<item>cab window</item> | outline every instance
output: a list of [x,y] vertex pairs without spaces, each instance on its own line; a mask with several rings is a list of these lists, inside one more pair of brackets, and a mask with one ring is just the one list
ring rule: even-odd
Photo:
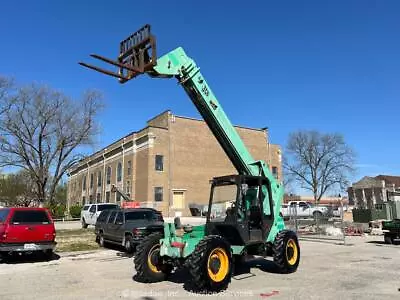
[[118,223],[123,223],[123,214],[122,212],[118,212],[117,216],[115,220],[116,225]]
[[114,223],[115,218],[117,213],[116,211],[112,211],[110,215],[107,223]]

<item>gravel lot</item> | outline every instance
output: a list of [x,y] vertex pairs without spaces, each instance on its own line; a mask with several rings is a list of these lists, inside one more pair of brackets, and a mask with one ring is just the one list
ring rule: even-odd
[[199,298],[228,299],[232,298],[249,299],[400,299],[400,246],[385,245],[381,242],[383,237],[352,237],[347,240],[348,245],[338,245],[332,242],[301,241],[302,257],[298,272],[288,275],[276,274],[274,266],[269,260],[253,259],[247,263],[249,270],[242,270],[243,274],[235,276],[227,291],[217,296],[199,295],[188,291],[190,284],[184,283],[188,277],[188,273],[182,272],[172,275],[169,281],[153,284],[144,284],[133,281],[132,277],[134,273],[133,259],[117,249],[68,253],[61,253],[58,258],[49,262],[35,261],[20,258],[0,265],[0,299],[140,299],[144,300],[159,299],[195,299]]

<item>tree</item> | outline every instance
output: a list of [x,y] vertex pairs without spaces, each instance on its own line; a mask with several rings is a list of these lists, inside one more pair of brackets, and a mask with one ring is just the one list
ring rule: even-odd
[[56,188],[61,179],[67,171],[84,157],[78,150],[82,146],[93,145],[94,139],[98,132],[96,118],[101,107],[101,98],[99,92],[91,91],[84,93],[81,100],[75,100],[54,89],[36,84],[20,87],[13,85],[6,86],[6,92],[1,94],[0,102],[5,109],[0,117],[0,167],[9,166],[17,167],[29,171],[33,178],[36,186],[35,191],[37,199],[42,202],[46,200],[53,205]]
[[54,197],[54,201],[56,204],[65,205],[66,205],[67,201],[67,185],[64,183],[60,183],[56,188]]
[[33,179],[28,171],[22,170],[14,174],[2,174],[0,180],[0,201],[6,203],[10,206],[22,206],[27,207],[36,200],[35,185]]
[[309,190],[313,193],[315,203],[319,203],[322,196],[328,191],[334,189],[345,190],[349,183],[348,180],[350,174],[354,171],[355,155],[354,151],[346,143],[343,136],[339,134],[325,134],[315,131],[300,131],[290,134],[286,150],[286,156],[284,160],[284,168],[287,175],[296,180],[300,184],[302,188]]
[[10,108],[10,104],[14,101],[11,97],[8,101],[1,101],[1,100],[6,98],[9,97],[10,91],[12,94],[13,90],[13,82],[11,79],[2,77],[0,76],[0,116],[1,116]]

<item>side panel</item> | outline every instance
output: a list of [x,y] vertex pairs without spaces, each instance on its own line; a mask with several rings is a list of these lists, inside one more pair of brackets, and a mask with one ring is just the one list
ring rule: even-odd
[[[166,256],[174,258],[185,258],[191,254],[194,250],[196,246],[199,242],[205,235],[205,225],[193,226],[193,231],[189,233],[185,233],[180,236],[178,236],[173,223],[164,223],[164,238],[159,242],[161,243],[160,254],[162,256]],[[172,247],[171,244],[172,242],[184,243],[184,248]]]

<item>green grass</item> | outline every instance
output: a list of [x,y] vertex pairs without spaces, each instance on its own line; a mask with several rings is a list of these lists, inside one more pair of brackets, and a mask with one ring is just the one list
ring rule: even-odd
[[56,235],[56,240],[57,244],[56,249],[57,252],[62,252],[83,251],[100,249],[99,245],[95,242],[95,238],[94,229],[65,229],[63,230],[57,230]]
[[72,243],[66,243],[58,245],[57,244],[56,251],[59,252],[66,252],[81,251],[96,250],[101,248],[95,243],[85,242],[74,242]]
[[94,229],[65,229],[61,230],[57,230],[56,233],[57,237],[64,237],[75,236],[94,235]]

